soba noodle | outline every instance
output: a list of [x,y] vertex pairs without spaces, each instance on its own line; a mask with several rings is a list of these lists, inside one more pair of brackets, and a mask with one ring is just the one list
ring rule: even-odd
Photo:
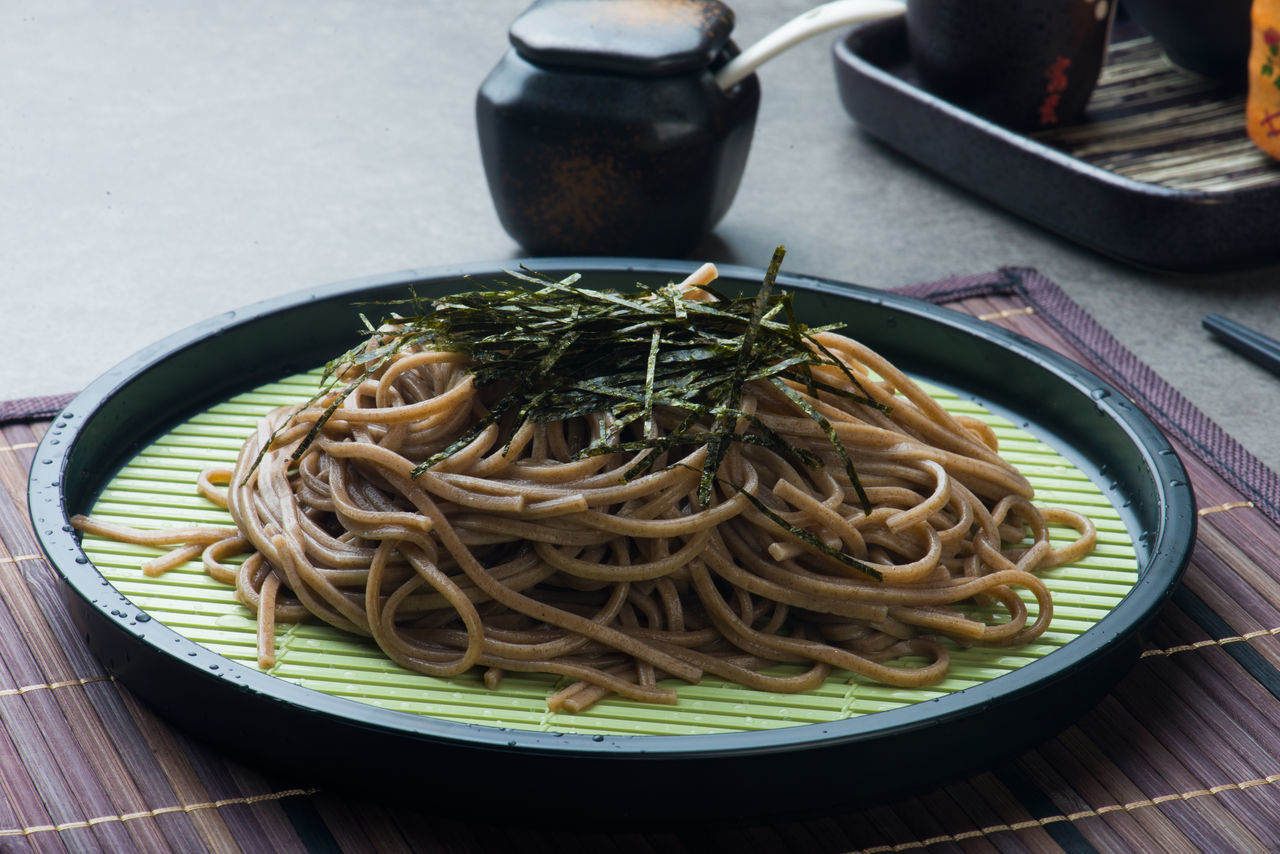
[[[831,331],[814,336],[884,409],[792,384],[790,394],[765,381],[746,382],[739,408],[755,423],[824,463],[813,468],[765,443],[729,442],[705,503],[698,492],[708,446],[672,445],[638,477],[621,477],[646,452],[578,455],[592,441],[611,438],[609,418],[587,414],[549,422],[497,420],[446,459],[419,473],[419,465],[466,434],[494,405],[494,392],[478,387],[465,354],[416,346],[403,349],[363,377],[339,406],[333,396],[271,412],[244,443],[234,469],[204,473],[199,492],[229,510],[236,526],[139,533],[81,516],[73,521],[83,531],[178,549],[143,568],[153,575],[197,556],[259,619],[259,664],[272,666],[275,623],[316,619],[370,639],[392,660],[413,671],[446,678],[480,667],[490,687],[510,672],[551,673],[565,678],[549,707],[579,712],[611,693],[653,703],[675,703],[676,691],[658,684],[670,676],[693,684],[707,675],[766,691],[793,692],[815,688],[835,669],[896,686],[919,687],[940,681],[948,670],[948,645],[1023,645],[1047,630],[1054,608],[1036,570],[1073,561],[1093,549],[1094,526],[1079,513],[1035,507],[1028,481],[998,454],[993,431],[974,419],[952,416],[902,372],[865,346]],[[795,394],[829,423],[856,466],[871,512],[867,511],[821,424],[795,404]],[[682,428],[681,415],[656,407],[645,429],[654,437]],[[687,299],[701,299],[713,271],[706,268],[682,286]],[[819,365],[813,374],[831,386],[850,386],[847,372]],[[1069,545],[1055,547],[1050,541],[1051,524],[1080,533]],[[1034,616],[1017,589],[1035,599]],[[227,559],[248,552],[239,567]]]

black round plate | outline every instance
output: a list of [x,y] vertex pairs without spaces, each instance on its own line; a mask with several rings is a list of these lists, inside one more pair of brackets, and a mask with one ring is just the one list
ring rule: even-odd
[[[783,274],[778,284],[794,293],[801,320],[837,323],[914,375],[963,391],[1011,415],[1090,473],[1125,516],[1139,558],[1140,580],[1112,612],[1063,648],[985,684],[916,705],[835,722],[756,732],[687,736],[597,736],[504,730],[385,710],[291,684],[216,655],[147,616],[113,590],[83,553],[67,518],[87,509],[122,464],[175,423],[243,390],[323,363],[360,339],[355,303],[473,289],[464,276],[491,283],[521,261],[398,273],[332,285],[267,301],[213,318],[144,349],[91,384],[49,428],[34,461],[29,494],[34,527],[48,559],[66,582],[70,610],[89,647],[120,682],[190,733],[261,767],[367,795],[398,795],[426,808],[499,810],[510,816],[573,805],[579,820],[723,817],[856,805],[903,795],[995,766],[1061,729],[1103,696],[1138,656],[1138,633],[1163,603],[1186,565],[1195,531],[1194,503],[1185,471],[1164,436],[1145,416],[1097,375],[1037,344],[966,315],[894,294],[826,280]],[[685,276],[694,265],[673,261],[545,257],[523,263],[553,277],[580,271],[589,286],[628,290],[641,281],[657,285]],[[752,293],[764,275],[760,270],[725,266],[718,287]]]

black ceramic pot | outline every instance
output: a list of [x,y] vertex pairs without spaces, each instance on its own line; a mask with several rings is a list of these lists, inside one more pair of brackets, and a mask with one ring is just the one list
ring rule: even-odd
[[907,0],[908,37],[912,63],[925,86],[934,93],[982,117],[1015,130],[1030,131],[1073,123],[1081,116],[1101,72],[1115,9],[1114,0]]
[[753,76],[722,92],[712,74],[738,51],[729,38],[733,12],[715,0],[539,0],[510,26],[511,47],[480,87],[476,107],[481,152],[490,190],[502,225],[530,254],[681,256],[690,251],[726,213],[739,185],[749,149],[760,98],[759,81]]
[[1242,89],[1246,85],[1251,26],[1250,20],[1251,0],[1123,0],[1124,7],[1134,21],[1154,37],[1171,61],[1188,70],[1218,79]]

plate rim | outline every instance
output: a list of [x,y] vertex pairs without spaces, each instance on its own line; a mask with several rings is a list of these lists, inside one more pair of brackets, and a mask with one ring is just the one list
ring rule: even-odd
[[[906,707],[834,721],[751,731],[689,735],[600,735],[516,730],[440,719],[375,706],[288,682],[213,653],[157,621],[120,613],[120,601],[100,595],[105,579],[84,556],[67,522],[67,466],[81,438],[105,404],[145,372],[187,348],[198,347],[219,330],[285,314],[306,303],[352,296],[375,289],[472,276],[496,276],[521,266],[547,270],[578,269],[587,277],[594,272],[681,275],[698,267],[693,261],[564,256],[512,259],[412,269],[339,281],[270,298],[189,326],[142,349],[105,372],[74,399],[45,434],[33,460],[29,489],[31,520],[42,550],[68,590],[80,598],[91,619],[108,622],[163,654],[257,700],[302,709],[339,726],[352,726],[424,742],[545,756],[607,756],[637,759],[739,757],[859,743],[879,736],[935,726],[993,702],[1007,703],[1070,675],[1096,657],[1116,650],[1153,616],[1180,578],[1194,541],[1194,502],[1185,469],[1160,429],[1099,375],[1040,344],[966,314],[907,296],[823,277],[785,273],[778,276],[779,286],[889,307],[979,338],[1046,368],[1086,396],[1099,389],[1110,389],[1109,396],[1091,398],[1092,405],[1122,427],[1160,488],[1162,530],[1158,532],[1134,586],[1111,613],[1060,649],[986,683]],[[764,271],[747,265],[717,264],[722,279],[759,281]],[[122,682],[138,675],[119,664]]]

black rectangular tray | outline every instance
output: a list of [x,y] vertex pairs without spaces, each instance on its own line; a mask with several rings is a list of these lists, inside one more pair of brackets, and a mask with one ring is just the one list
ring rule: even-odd
[[1082,121],[1072,126],[1024,136],[982,119],[927,91],[919,84],[910,61],[904,18],[898,17],[857,28],[835,44],[836,75],[843,106],[862,129],[958,185],[1037,224],[1109,256],[1143,267],[1180,272],[1214,272],[1280,263],[1280,166],[1251,144],[1244,127],[1244,94],[1171,65],[1150,37],[1135,29],[1116,32],[1103,73]]

